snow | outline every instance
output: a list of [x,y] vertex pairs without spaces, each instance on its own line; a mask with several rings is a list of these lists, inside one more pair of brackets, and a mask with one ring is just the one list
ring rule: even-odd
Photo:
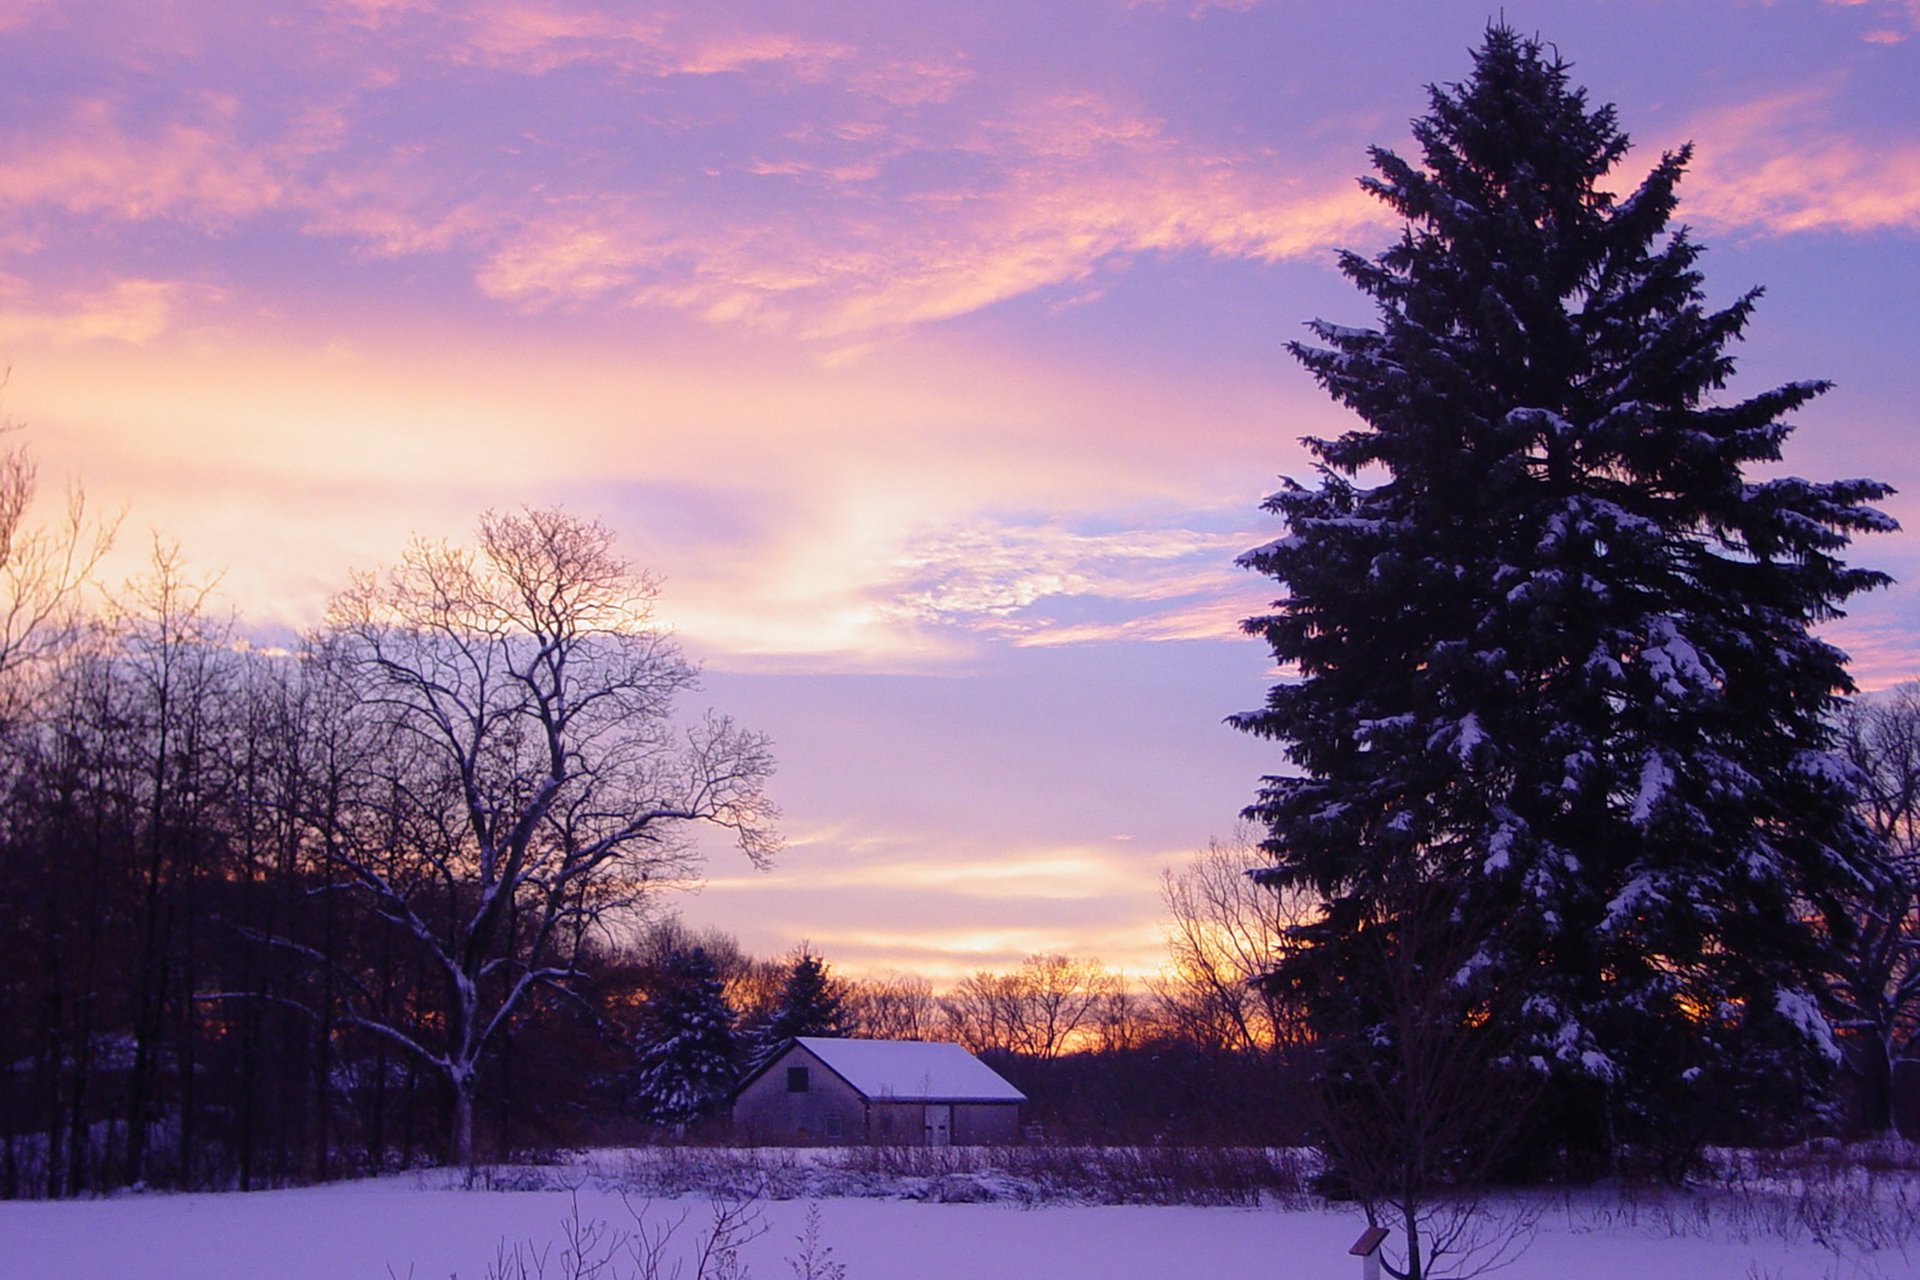
[[1835,1042],[1831,1026],[1812,997],[1802,990],[1782,989],[1775,994],[1775,1008],[1789,1023],[1797,1028],[1831,1062],[1838,1064],[1842,1058],[1840,1046]]
[[1640,655],[1664,695],[1682,703],[1693,693],[1713,688],[1717,683],[1717,675],[1687,638],[1680,633],[1671,618],[1656,617],[1649,620],[1649,642]]
[[1674,780],[1673,771],[1662,756],[1650,751],[1644,758],[1632,810],[1632,822],[1643,829],[1649,825],[1654,810],[1671,788]]
[[1026,1096],[959,1045],[948,1043],[798,1037],[796,1041],[868,1098],[957,1101],[1024,1101]]
[[[688,1247],[711,1220],[705,1198],[643,1201],[595,1183],[568,1189],[506,1191],[449,1189],[444,1175],[428,1174],[247,1194],[143,1194],[88,1201],[0,1202],[0,1275],[13,1280],[97,1280],[128,1275],[150,1280],[382,1280],[387,1276],[481,1280],[504,1244],[552,1245],[555,1265],[565,1244],[562,1226],[572,1215],[631,1230],[630,1204],[656,1223],[687,1215],[674,1243]],[[971,1280],[984,1275],[1013,1280],[1160,1280],[1180,1276],[1346,1276],[1358,1270],[1345,1251],[1366,1223],[1352,1205],[1244,1208],[926,1203],[893,1199],[819,1200],[821,1239],[851,1280]],[[1763,1276],[1776,1280],[1913,1276],[1920,1261],[1912,1235],[1876,1246],[1841,1240],[1818,1243],[1760,1192],[1710,1192],[1576,1193],[1502,1202],[1538,1214],[1531,1245],[1508,1274],[1590,1280]],[[763,1233],[740,1253],[749,1274],[764,1280],[789,1276],[810,1200],[760,1202]]]

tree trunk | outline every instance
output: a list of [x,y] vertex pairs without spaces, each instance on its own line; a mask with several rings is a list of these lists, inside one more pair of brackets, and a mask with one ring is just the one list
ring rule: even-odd
[[1864,1038],[1856,1059],[1859,1094],[1857,1100],[1859,1122],[1866,1136],[1877,1137],[1891,1133],[1894,1127],[1892,1075],[1893,1071],[1892,1057],[1886,1039],[1876,1034]]
[[471,1168],[473,1160],[473,1112],[475,1077],[473,1070],[469,1067],[454,1071],[452,1082],[453,1106],[449,1153],[449,1163],[455,1167]]

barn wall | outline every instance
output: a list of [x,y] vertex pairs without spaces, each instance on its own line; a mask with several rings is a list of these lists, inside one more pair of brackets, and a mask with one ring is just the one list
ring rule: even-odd
[[[1020,1140],[1019,1105],[1014,1103],[954,1103],[951,1109],[951,1137],[955,1145],[1001,1145],[1014,1143]],[[876,1100],[867,1105],[867,1141],[876,1145],[921,1145],[926,1142],[926,1104],[916,1101]],[[850,1143],[860,1139],[850,1136]]]
[[875,1145],[919,1145],[924,1142],[925,1116],[925,1105],[917,1102],[887,1101],[875,1101],[869,1104],[868,1140]]
[[[776,1145],[823,1145],[858,1144],[866,1141],[865,1104],[861,1096],[804,1048],[795,1045],[736,1097],[732,1112],[735,1135],[746,1142]],[[788,1070],[794,1066],[808,1069],[808,1089],[804,1092],[791,1092],[788,1085]]]
[[958,1145],[1002,1145],[1016,1142],[1020,1137],[1018,1103],[956,1103],[953,1107],[953,1142]]

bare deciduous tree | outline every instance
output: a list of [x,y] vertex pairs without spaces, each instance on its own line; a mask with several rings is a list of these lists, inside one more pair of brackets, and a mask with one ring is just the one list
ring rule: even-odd
[[1039,954],[1027,957],[1019,969],[1006,975],[980,971],[963,980],[940,1004],[949,1035],[974,1052],[994,1051],[1018,1054],[1039,1061],[1050,1061],[1078,1043],[1076,1039],[1093,1028],[1104,1003],[1117,988],[1117,979],[1092,960]]
[[1486,1198],[1486,1179],[1508,1153],[1542,1085],[1540,1074],[1513,1060],[1519,1044],[1517,996],[1479,978],[1472,963],[1476,933],[1455,916],[1455,903],[1445,885],[1400,883],[1394,915],[1364,921],[1339,971],[1328,966],[1313,975],[1319,994],[1320,1140],[1329,1167],[1364,1208],[1370,1224],[1386,1226],[1399,1238],[1383,1264],[1395,1280],[1435,1280],[1479,1275],[1512,1260],[1531,1239],[1533,1215],[1491,1205]]
[[1055,954],[1028,956],[1015,976],[1023,1014],[1017,1024],[1016,1050],[1039,1061],[1049,1061],[1074,1045],[1082,1032],[1092,1029],[1105,1003],[1120,988],[1116,977],[1102,968],[1096,960],[1084,960]]
[[930,980],[916,975],[891,974],[856,982],[853,986],[849,1003],[857,1035],[867,1038],[895,1040],[928,1040],[938,1033],[939,1003]]
[[[192,578],[177,545],[155,538],[147,573],[125,585],[108,629],[125,685],[120,717],[129,735],[130,759],[140,778],[140,804],[144,811],[144,841],[136,862],[140,897],[133,1031],[133,1058],[128,1099],[128,1165],[135,1181],[146,1178],[150,1131],[156,1120],[164,1034],[179,1020],[197,983],[194,935],[182,922],[194,916],[193,894],[212,851],[206,836],[227,753],[225,708],[231,704],[232,654],[228,625],[208,611],[215,580]],[[182,1091],[190,1096],[193,1085],[193,1044],[186,1036],[178,1068]],[[182,1106],[181,1159],[192,1151],[192,1106]]]
[[1093,1020],[1094,1042],[1099,1052],[1106,1053],[1128,1053],[1139,1049],[1152,1040],[1164,1036],[1169,1027],[1161,1016],[1165,1009],[1159,1000],[1142,998],[1122,974],[1116,977],[1111,988],[1101,1002]]
[[1271,864],[1249,828],[1241,828],[1230,841],[1213,841],[1181,868],[1163,873],[1161,898],[1169,916],[1165,928],[1170,964],[1167,972],[1150,982],[1167,1015],[1191,1042],[1219,1049],[1276,1056],[1301,1044],[1305,1037],[1299,1010],[1263,979],[1285,943],[1286,931],[1306,917],[1306,896],[1256,883],[1252,873]]
[[[0,450],[0,714],[9,719],[18,714],[25,690],[14,674],[54,654],[70,635],[81,591],[112,544],[118,521],[89,521],[84,493],[77,485],[68,488],[64,510],[55,524],[33,528],[27,520],[38,488],[37,469],[23,441],[15,440]],[[0,435],[14,429],[0,425]]]
[[483,516],[476,548],[417,540],[387,572],[362,574],[331,606],[319,660],[356,695],[358,714],[383,746],[357,784],[354,838],[335,840],[329,852],[342,884],[364,896],[442,975],[438,1005],[385,1017],[368,1002],[349,1003],[348,1020],[399,1045],[444,1078],[452,1098],[449,1156],[470,1162],[476,1069],[483,1053],[535,988],[567,980],[582,936],[606,910],[692,874],[691,823],[730,827],[749,860],[764,865],[778,846],[763,785],[773,768],[768,741],[712,714],[686,729],[673,720],[675,698],[696,686],[696,671],[652,618],[655,581],[628,569],[606,528],[551,509]]
[[1839,1011],[1836,1018],[1859,1089],[1859,1119],[1864,1129],[1879,1134],[1893,1129],[1892,1065],[1915,1047],[1920,1031],[1920,683],[1908,683],[1879,695],[1856,700],[1843,712],[1838,739],[1843,753],[1858,775],[1861,814],[1884,852],[1873,879],[1843,904],[1844,916],[1827,922],[1835,953],[1827,991]]

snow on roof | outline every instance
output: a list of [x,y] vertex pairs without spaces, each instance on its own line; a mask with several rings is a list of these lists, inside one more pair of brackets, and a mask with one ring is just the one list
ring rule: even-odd
[[799,1037],[796,1041],[869,1099],[893,1098],[916,1101],[1024,1101],[1026,1096],[960,1045],[950,1043]]

